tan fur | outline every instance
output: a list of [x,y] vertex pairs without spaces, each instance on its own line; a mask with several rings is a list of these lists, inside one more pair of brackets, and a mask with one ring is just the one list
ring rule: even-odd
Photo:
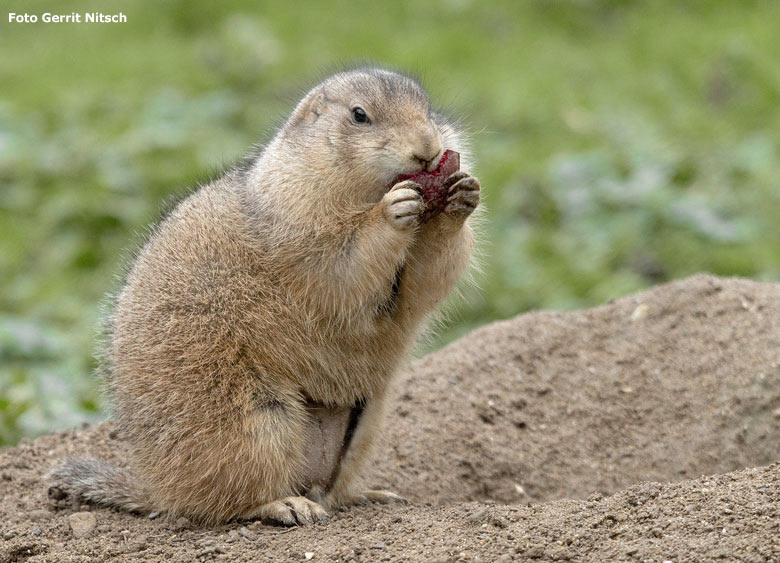
[[[431,314],[467,267],[474,242],[463,197],[478,201],[479,183],[469,177],[455,186],[453,200],[444,213],[421,226],[416,219],[423,205],[412,189],[397,186],[388,193],[386,186],[398,174],[416,172],[422,165],[414,156],[438,157],[443,149],[458,150],[466,167],[469,163],[462,137],[453,125],[430,109],[426,93],[410,78],[379,69],[361,69],[331,76],[308,93],[279,132],[249,168],[233,171],[205,186],[179,205],[156,229],[134,264],[111,317],[112,333],[107,353],[117,421],[134,446],[133,468],[148,499],[136,502],[210,523],[258,515],[288,523],[278,509],[308,510],[301,502],[286,499],[307,493],[301,489],[307,421],[306,400],[342,408],[363,401],[366,407],[332,488],[317,498],[328,510],[363,499],[354,483],[369,457],[381,423],[388,385]],[[350,120],[353,106],[364,107],[373,124],[363,127]],[[379,492],[367,492],[366,498],[387,499]],[[392,290],[398,271],[401,278],[395,298]],[[105,491],[106,504],[111,504],[111,491]],[[316,521],[318,505],[310,511]]]

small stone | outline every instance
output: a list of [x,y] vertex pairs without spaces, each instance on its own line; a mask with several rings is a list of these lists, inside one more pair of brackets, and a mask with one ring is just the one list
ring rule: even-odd
[[248,523],[248,528],[252,531],[256,532],[259,534],[265,525],[259,520]]
[[649,309],[648,305],[643,303],[637,306],[631,315],[631,320],[636,321],[644,319],[648,315]]
[[79,511],[82,512],[87,512],[91,511],[91,507],[90,506],[86,504],[82,504],[81,506],[80,504]]
[[308,560],[312,559],[314,556],[314,552],[305,552],[304,555],[305,559]]
[[38,527],[36,527],[32,529],[31,533],[36,536],[41,535],[42,531],[42,529]]
[[476,509],[469,517],[469,521],[470,520],[473,522],[478,522],[482,520],[485,516],[487,513],[487,509],[483,508],[478,508],[480,509]]
[[571,551],[566,548],[562,546],[558,546],[551,549],[548,555],[552,560],[557,561],[567,561],[572,559],[572,555]]
[[188,519],[184,517],[180,517],[175,521],[174,528],[176,530],[184,530],[190,528],[191,524],[191,523]]
[[154,511],[150,513],[149,512],[148,518],[151,520],[156,519],[161,514],[160,511]]
[[257,541],[257,535],[244,526],[238,529],[238,534],[246,539],[250,541]]
[[42,521],[49,520],[53,517],[53,513],[47,510],[41,509],[37,509],[39,510],[34,510],[29,513],[28,516],[31,521]]
[[543,547],[538,545],[530,547],[526,552],[527,557],[534,559],[540,559],[545,557],[545,552]]
[[125,545],[125,552],[138,552],[143,551],[147,548],[148,542],[147,536],[143,535],[139,535],[139,536],[129,540]]
[[370,545],[370,548],[373,549],[381,550],[385,548],[386,546],[384,542],[377,542],[375,543]]
[[83,538],[89,536],[96,527],[97,523],[94,513],[90,512],[80,512],[69,515],[68,519],[74,538]]

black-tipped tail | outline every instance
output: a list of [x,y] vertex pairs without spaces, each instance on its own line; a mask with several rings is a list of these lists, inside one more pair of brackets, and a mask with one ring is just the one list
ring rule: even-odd
[[117,508],[133,512],[145,512],[153,510],[150,503],[139,482],[130,471],[118,467],[106,461],[94,458],[71,459],[49,473],[48,478],[50,487],[48,493],[51,500],[58,503],[69,497],[81,501]]

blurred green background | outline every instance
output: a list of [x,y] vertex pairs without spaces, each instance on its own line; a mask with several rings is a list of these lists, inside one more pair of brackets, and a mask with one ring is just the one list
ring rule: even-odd
[[[128,24],[9,24],[3,12],[0,31],[0,444],[99,417],[101,399],[92,375],[95,330],[104,293],[113,289],[123,254],[158,213],[162,201],[240,157],[251,144],[264,140],[305,88],[335,64],[366,58],[411,70],[423,76],[434,99],[470,122],[488,216],[484,229],[484,266],[479,291],[468,291],[433,348],[481,324],[532,309],[584,307],[698,271],[780,281],[780,2],[754,2],[441,0],[428,2],[252,2],[192,0],[161,2],[122,2]],[[21,2],[5,2],[8,12],[120,11],[104,2]]]

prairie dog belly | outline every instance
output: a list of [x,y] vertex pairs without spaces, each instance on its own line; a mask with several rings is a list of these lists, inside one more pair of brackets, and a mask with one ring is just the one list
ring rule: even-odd
[[306,406],[310,421],[307,430],[307,439],[305,449],[305,461],[303,471],[303,485],[307,489],[317,486],[325,491],[329,489],[336,478],[342,457],[348,448],[362,410],[362,406],[344,407],[330,407],[323,404],[309,401]]

